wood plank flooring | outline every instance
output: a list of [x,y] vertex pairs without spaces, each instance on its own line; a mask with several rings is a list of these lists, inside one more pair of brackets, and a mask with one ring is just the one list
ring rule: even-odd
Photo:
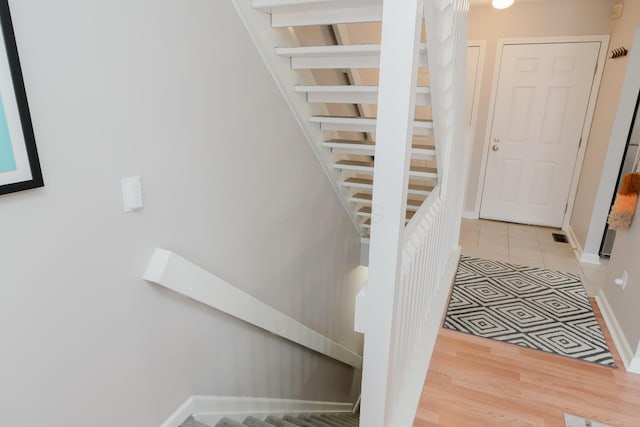
[[440,331],[413,427],[559,427],[564,426],[563,412],[569,413],[618,427],[640,427],[640,375],[629,374],[625,370],[603,321],[597,305],[592,300],[592,305],[619,368],[614,369],[576,360],[444,329]]

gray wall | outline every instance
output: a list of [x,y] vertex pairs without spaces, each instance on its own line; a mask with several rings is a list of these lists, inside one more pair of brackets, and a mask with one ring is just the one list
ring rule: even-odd
[[[157,426],[191,394],[242,395],[340,401],[352,399],[353,370],[255,329],[190,300],[144,282],[141,277],[154,247],[169,248],[355,351],[361,351],[361,337],[353,332],[353,299],[364,277],[358,263],[360,241],[229,1],[193,0],[10,0],[15,28],[46,188],[1,197],[0,237],[0,417],[3,425],[92,426]],[[138,213],[122,214],[120,178],[140,174],[144,187],[145,208]]]
[[487,45],[478,110],[478,123],[476,128],[469,173],[469,178],[465,200],[464,211],[473,211],[476,203],[476,194],[479,182],[484,181],[484,176],[480,176],[481,161],[483,156],[483,145],[487,127],[491,125],[487,123],[490,107],[490,103],[498,39],[511,38],[592,35],[610,34],[613,23],[609,16],[609,11],[615,0],[544,0],[531,2],[517,2],[511,7],[504,10],[497,10],[489,5],[470,7],[468,39],[473,40],[487,40]]

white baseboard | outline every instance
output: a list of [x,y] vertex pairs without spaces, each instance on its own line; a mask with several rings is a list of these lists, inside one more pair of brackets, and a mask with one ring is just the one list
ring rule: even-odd
[[629,372],[633,373],[640,374],[640,355],[635,355],[635,358],[631,347],[623,332],[617,319],[603,291],[600,291],[596,299],[604,320],[624,365],[625,369]]
[[477,212],[473,211],[463,211],[462,216],[462,218],[469,219],[479,219],[479,215]]
[[571,226],[572,225],[568,225],[563,229],[567,234],[571,247],[575,249],[575,254],[578,260],[581,262],[593,264],[600,264],[600,258],[598,254],[586,253],[584,252],[574,231]]
[[429,328],[423,332],[423,337],[413,357],[415,363],[411,365],[406,376],[406,381],[401,392],[401,396],[397,400],[399,405],[393,412],[395,417],[388,425],[407,426],[412,425],[417,411],[422,391],[429,367],[436,340],[441,327],[442,321],[447,305],[447,301],[453,282],[461,253],[460,247],[451,252],[432,304],[433,321],[429,322]]
[[629,372],[640,374],[640,342],[635,356],[632,360],[628,369]]
[[215,425],[223,416],[241,423],[248,415],[263,418],[269,415],[278,415],[294,413],[351,413],[354,407],[352,403],[309,401],[286,399],[277,399],[242,397],[208,396],[196,395],[192,396],[175,411],[160,427],[178,427],[187,418],[192,415],[200,422],[210,425]]
[[582,253],[582,254],[579,259],[580,262],[594,264],[600,264],[600,257],[598,254],[586,253]]
[[184,422],[185,418],[186,419],[195,412],[194,405],[194,396],[192,396],[183,403],[160,427],[177,427]]

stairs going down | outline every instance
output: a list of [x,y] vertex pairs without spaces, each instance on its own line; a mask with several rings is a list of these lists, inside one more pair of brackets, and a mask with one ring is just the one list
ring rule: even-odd
[[[212,427],[359,427],[359,416],[351,413],[316,413],[314,414],[295,414],[278,417],[272,415],[267,417],[263,420],[250,416],[246,417],[242,423],[227,418],[223,418]],[[194,419],[191,415],[180,427],[211,427]]]

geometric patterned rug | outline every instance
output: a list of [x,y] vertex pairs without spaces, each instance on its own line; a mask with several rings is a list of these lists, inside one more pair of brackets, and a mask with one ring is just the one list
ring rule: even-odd
[[606,366],[616,367],[614,361],[579,277],[573,274],[462,256],[458,268],[444,324],[445,328],[577,359]]

